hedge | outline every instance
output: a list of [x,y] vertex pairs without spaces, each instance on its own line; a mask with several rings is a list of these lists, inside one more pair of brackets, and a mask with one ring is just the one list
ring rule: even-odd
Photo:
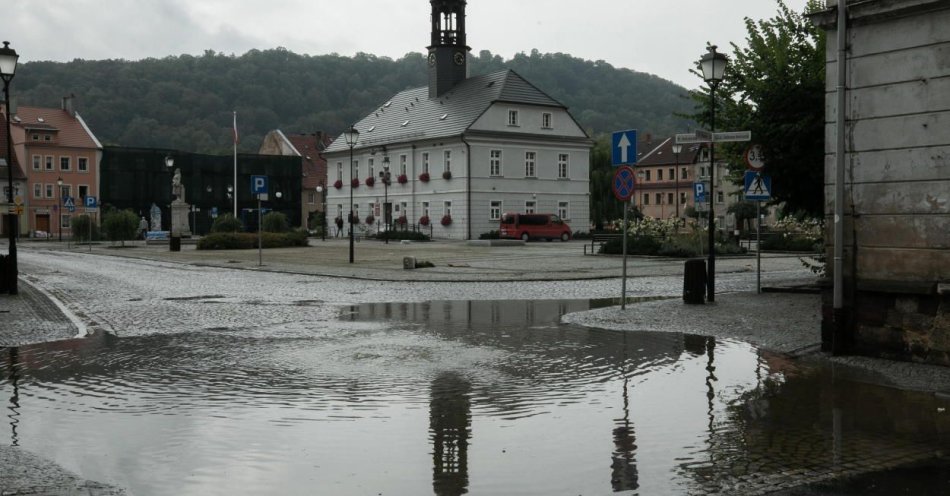
[[[212,233],[200,239],[196,249],[203,250],[257,249],[258,245],[258,235],[254,233]],[[263,248],[278,248],[300,246],[308,246],[307,234],[306,230],[296,230],[288,233],[262,233],[261,242]]]

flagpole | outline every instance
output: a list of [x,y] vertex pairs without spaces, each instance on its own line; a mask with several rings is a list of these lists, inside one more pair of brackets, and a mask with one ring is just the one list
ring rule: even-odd
[[237,199],[238,195],[237,172],[237,151],[238,137],[236,119],[236,111],[233,111],[233,125],[234,147],[233,186],[233,215],[236,220],[237,218],[237,207],[238,203]]

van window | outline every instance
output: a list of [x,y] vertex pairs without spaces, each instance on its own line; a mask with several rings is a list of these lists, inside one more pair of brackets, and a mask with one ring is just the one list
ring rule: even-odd
[[502,224],[514,224],[515,222],[515,216],[506,214],[502,216],[501,221]]

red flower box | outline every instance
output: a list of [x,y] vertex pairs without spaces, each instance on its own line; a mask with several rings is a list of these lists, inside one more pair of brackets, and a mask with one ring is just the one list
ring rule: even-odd
[[430,178],[430,177],[429,173],[425,172],[421,174],[420,173],[419,179],[420,181],[425,182],[429,182]]
[[374,215],[371,214],[367,216],[365,220],[367,224],[371,224],[375,223],[375,219]]
[[444,226],[448,226],[452,223],[452,219],[450,215],[444,215],[441,220],[441,224]]
[[408,221],[406,216],[400,216],[400,217],[396,219],[396,223],[399,225],[406,225]]
[[430,222],[430,220],[428,216],[422,216],[419,220],[419,224],[423,226],[428,226]]
[[446,170],[447,171],[444,171],[442,175],[443,179],[448,180],[452,179],[452,175],[450,171]]
[[358,178],[353,178],[351,182],[351,187],[354,188],[358,188],[360,184],[360,182]]
[[400,174],[397,178],[397,182],[401,184],[406,184],[408,180],[406,174]]
[[343,184],[342,180],[337,180],[336,182],[335,180],[334,187],[337,189],[341,189],[343,185]]
[[364,182],[368,187],[373,187],[375,183],[375,179],[371,176],[367,178],[366,178]]

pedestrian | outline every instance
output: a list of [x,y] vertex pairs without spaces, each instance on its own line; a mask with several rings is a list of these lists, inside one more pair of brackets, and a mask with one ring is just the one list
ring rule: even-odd
[[142,215],[139,225],[139,239],[146,239],[146,234],[149,229],[149,225],[147,220]]
[[337,228],[337,237],[342,237],[343,220],[342,217],[336,217],[335,221]]

